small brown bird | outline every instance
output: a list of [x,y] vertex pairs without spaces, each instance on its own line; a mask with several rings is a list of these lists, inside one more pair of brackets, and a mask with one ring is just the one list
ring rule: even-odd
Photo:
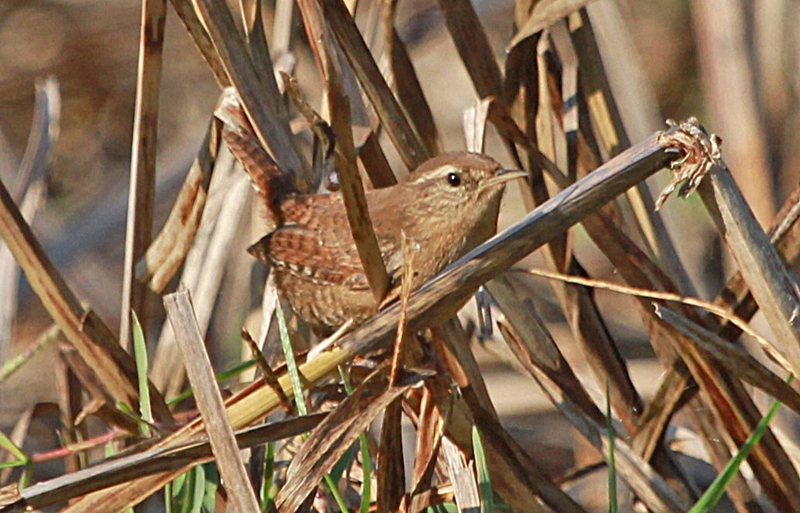
[[[507,181],[524,176],[523,172],[503,169],[495,160],[483,155],[465,152],[455,152],[441,155],[427,161],[412,173],[405,182],[389,187],[366,191],[366,198],[379,248],[390,279],[390,288],[385,303],[399,296],[400,282],[403,275],[403,234],[413,253],[413,290],[495,233],[501,197]],[[265,177],[263,149],[256,156],[240,136],[228,132],[225,138],[234,153],[248,171],[257,189],[268,202],[277,223],[276,229],[253,246],[250,252],[272,267],[277,288],[296,314],[308,324],[318,336],[326,336],[349,320],[360,323],[374,315],[379,309],[371,291],[354,242],[341,194],[291,194],[283,198],[277,197]]]

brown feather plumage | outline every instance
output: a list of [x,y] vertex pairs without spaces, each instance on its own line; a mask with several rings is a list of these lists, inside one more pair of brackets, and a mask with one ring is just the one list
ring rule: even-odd
[[[310,325],[318,335],[327,335],[350,319],[358,323],[372,316],[379,308],[372,295],[349,226],[342,197],[339,193],[310,195],[298,194],[274,162],[243,129],[225,126],[223,135],[235,156],[239,159],[276,222],[276,229],[250,248],[250,252],[272,267],[279,292],[287,299],[295,313]],[[495,232],[500,200],[508,176],[502,176],[500,164],[486,156],[463,151],[440,155],[424,163],[401,184],[381,189],[367,191],[366,197],[380,251],[391,282],[388,300],[396,299],[403,265],[402,233],[415,253],[412,289],[417,287],[471,249],[487,239]]]

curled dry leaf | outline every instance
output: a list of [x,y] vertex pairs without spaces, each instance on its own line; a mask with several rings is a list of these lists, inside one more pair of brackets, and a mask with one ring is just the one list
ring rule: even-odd
[[659,210],[666,200],[679,184],[683,183],[678,194],[683,199],[696,190],[703,178],[711,169],[715,165],[723,165],[721,159],[721,138],[715,134],[709,134],[696,118],[692,116],[686,122],[678,123],[670,119],[666,121],[668,126],[678,128],[662,134],[659,138],[659,143],[684,154],[683,158],[672,163],[670,167],[673,172],[673,177],[669,185],[662,190],[656,202],[655,210]]

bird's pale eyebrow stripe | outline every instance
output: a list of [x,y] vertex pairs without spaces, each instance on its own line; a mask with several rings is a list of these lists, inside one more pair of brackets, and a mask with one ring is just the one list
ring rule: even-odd
[[460,172],[464,171],[460,168],[452,165],[446,165],[439,168],[439,172],[431,174],[432,173],[426,173],[418,177],[413,182],[417,184],[422,184],[427,182],[436,180],[440,179],[446,175],[451,172]]

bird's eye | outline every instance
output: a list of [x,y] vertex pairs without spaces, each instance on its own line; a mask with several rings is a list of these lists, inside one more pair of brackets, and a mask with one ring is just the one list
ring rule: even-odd
[[448,184],[454,187],[458,187],[461,183],[461,178],[458,174],[454,172],[450,172],[449,174],[448,172],[447,178]]

